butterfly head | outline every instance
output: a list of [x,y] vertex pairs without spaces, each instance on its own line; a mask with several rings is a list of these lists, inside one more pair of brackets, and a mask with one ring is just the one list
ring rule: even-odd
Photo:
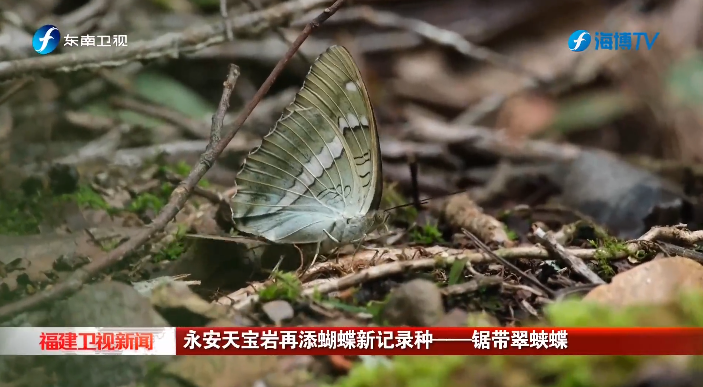
[[391,213],[384,211],[372,211],[367,214],[364,218],[368,232],[374,231],[384,225],[387,221]]
[[372,211],[364,215],[351,217],[346,219],[346,223],[343,227],[343,234],[341,238],[342,243],[347,243],[355,241],[376,230],[384,224],[388,218],[386,211]]

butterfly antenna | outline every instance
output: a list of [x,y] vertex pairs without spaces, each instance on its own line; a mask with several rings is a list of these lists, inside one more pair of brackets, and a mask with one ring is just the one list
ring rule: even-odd
[[420,209],[420,205],[425,204],[432,200],[444,198],[452,196],[466,192],[466,190],[461,190],[452,193],[441,195],[434,197],[411,202],[388,208],[382,211],[389,211],[409,206],[414,206],[418,209]]

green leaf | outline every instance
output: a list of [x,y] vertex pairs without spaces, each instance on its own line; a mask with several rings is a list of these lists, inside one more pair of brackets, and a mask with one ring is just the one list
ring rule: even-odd
[[451,267],[448,280],[448,285],[453,285],[458,284],[460,280],[466,263],[466,259],[460,259],[454,261]]
[[168,107],[194,119],[202,120],[211,115],[215,109],[212,105],[194,91],[174,79],[158,73],[152,72],[146,72],[138,75],[135,80],[134,85],[137,93],[148,101]]

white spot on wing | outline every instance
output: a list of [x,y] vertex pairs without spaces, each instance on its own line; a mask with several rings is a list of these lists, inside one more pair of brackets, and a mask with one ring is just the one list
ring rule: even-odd
[[354,83],[354,82],[349,81],[351,82],[346,83],[345,86],[346,90],[349,91],[359,91]]
[[296,179],[294,184],[283,197],[278,204],[284,206],[292,204],[299,196],[298,194],[304,194],[309,186],[318,178],[323,174],[325,170],[330,168],[334,162],[334,159],[340,157],[344,149],[343,145],[339,138],[335,136],[330,143],[326,143],[328,148],[323,148],[322,151],[309,161],[304,164],[303,173]]
[[369,124],[368,120],[366,116],[361,116],[360,121],[363,126],[369,126]]
[[347,122],[349,127],[354,128],[359,126],[359,121],[355,115],[351,113],[348,113],[347,116]]
[[[330,144],[329,142],[328,144],[329,150],[335,158],[336,158],[340,157],[344,149],[343,145],[339,138],[335,136]],[[331,167],[332,163],[332,161],[330,161],[329,165],[325,167],[327,168]]]

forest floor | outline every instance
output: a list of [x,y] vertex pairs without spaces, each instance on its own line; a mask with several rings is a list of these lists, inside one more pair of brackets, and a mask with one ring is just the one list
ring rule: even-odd
[[[0,135],[0,320],[3,326],[69,327],[116,326],[326,326],[517,327],[703,326],[703,233],[701,226],[703,95],[698,85],[703,63],[700,49],[703,8],[699,1],[620,2],[593,8],[574,1],[532,0],[521,5],[454,0],[334,2],[315,0],[264,1],[220,7],[220,1],[90,2],[13,0],[0,37],[18,34],[29,40],[36,27],[51,22],[70,35],[128,34],[127,48],[62,47],[45,57],[22,45],[0,44]],[[238,169],[296,95],[314,58],[334,43],[346,46],[357,61],[377,115],[384,183],[380,209],[392,209],[385,226],[366,237],[361,245],[344,245],[312,262],[314,246],[274,244],[237,232],[230,208]],[[698,357],[554,356],[358,356],[260,356],[106,357],[57,356],[50,359],[19,356],[0,359],[0,378],[10,386],[359,386],[693,386],[703,367]],[[566,42],[576,25],[593,30],[661,32],[651,49],[568,51]],[[303,29],[316,16],[320,27]],[[295,38],[308,38],[299,48]]]

